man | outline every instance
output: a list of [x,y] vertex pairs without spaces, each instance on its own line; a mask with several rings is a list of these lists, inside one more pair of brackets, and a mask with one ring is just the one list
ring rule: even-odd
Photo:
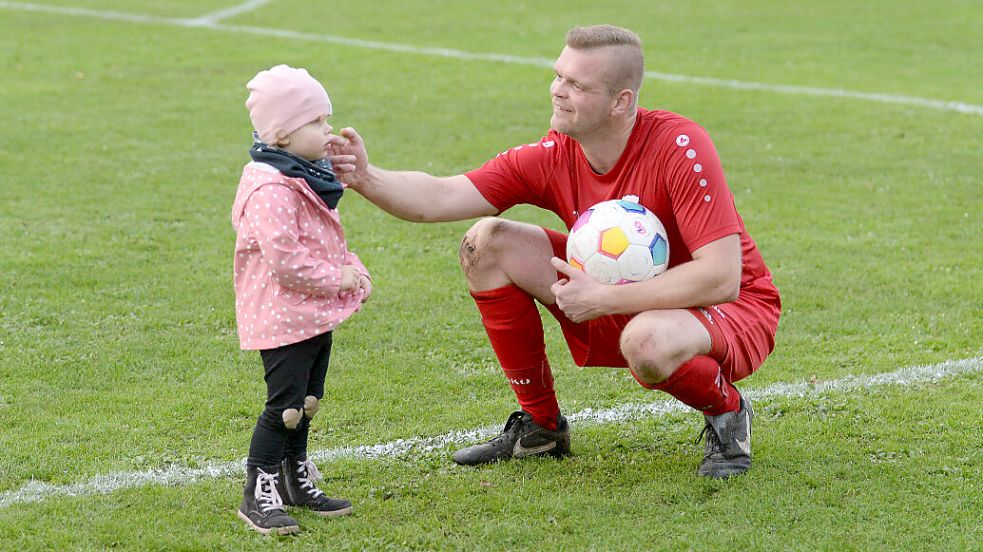
[[706,453],[697,471],[702,476],[725,477],[745,472],[751,464],[750,435],[752,409],[732,383],[749,376],[773,349],[780,311],[780,297],[756,247],[738,215],[713,144],[704,129],[680,115],[636,107],[644,69],[640,41],[633,31],[601,25],[572,29],[553,68],[551,130],[540,142],[514,147],[467,174],[438,178],[425,173],[388,171],[369,164],[363,141],[353,129],[344,129],[333,149],[332,160],[351,188],[391,214],[410,221],[435,222],[496,215],[519,203],[531,204],[553,211],[571,228],[579,214],[600,201],[634,195],[663,221],[670,245],[669,270],[653,279],[624,285],[603,285],[563,261],[566,236],[548,229],[498,218],[482,218],[467,232],[460,249],[461,264],[493,348],[522,408],[508,419],[503,433],[490,441],[457,451],[455,462],[471,465],[542,454],[561,456],[569,453],[569,427],[558,407],[536,302],[543,304],[559,322],[577,366],[627,366],[640,385],[666,392],[705,415]]

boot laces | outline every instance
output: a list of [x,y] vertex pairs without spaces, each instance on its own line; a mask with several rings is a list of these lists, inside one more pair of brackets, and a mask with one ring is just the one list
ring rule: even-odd
[[502,433],[489,441],[490,444],[497,444],[502,441],[508,439],[513,439],[512,433],[516,433],[520,430],[525,413],[521,411],[516,411],[511,414],[506,423]]
[[705,454],[709,455],[720,450],[721,446],[720,440],[716,430],[713,427],[708,421],[700,433],[694,443],[699,443],[702,439],[706,438],[706,447]]
[[313,499],[325,494],[315,486],[314,482],[324,478],[320,473],[315,464],[309,460],[297,460],[298,465],[296,470],[297,478],[301,488]]
[[282,500],[276,488],[276,484],[279,474],[277,473],[267,473],[259,470],[257,477],[254,495],[258,505],[263,513],[268,513],[273,510],[282,510]]

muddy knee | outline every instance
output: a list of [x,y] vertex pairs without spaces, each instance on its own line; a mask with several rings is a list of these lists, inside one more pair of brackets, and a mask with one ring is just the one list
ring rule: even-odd
[[629,323],[621,334],[620,345],[622,354],[628,362],[630,370],[638,380],[650,384],[657,384],[668,378],[677,365],[666,350],[665,338],[660,337],[660,326],[646,325]]
[[494,256],[494,248],[495,238],[504,230],[506,222],[493,216],[478,220],[466,233],[459,249],[460,264],[466,275],[470,275],[474,271],[482,266],[488,266]]

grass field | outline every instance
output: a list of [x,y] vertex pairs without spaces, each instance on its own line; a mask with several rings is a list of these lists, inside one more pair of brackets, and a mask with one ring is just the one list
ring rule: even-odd
[[[0,1],[0,521],[2,550],[251,550],[256,549],[665,550],[977,550],[983,547],[983,462],[979,441],[983,387],[983,34],[983,3],[956,0],[787,3],[774,1],[612,2],[303,2],[40,0],[31,4]],[[457,268],[457,245],[469,222],[418,226],[389,217],[353,193],[340,203],[351,246],[373,271],[376,293],[364,310],[338,331],[325,399],[311,438],[327,492],[352,499],[356,515],[328,522],[300,512],[301,535],[275,540],[250,532],[235,516],[243,481],[230,467],[242,460],[265,393],[258,354],[238,351],[231,279],[231,202],[250,141],[244,82],[276,62],[306,67],[325,83],[335,105],[335,127],[355,125],[366,138],[373,163],[457,175],[513,145],[536,140],[548,129],[550,66],[570,26],[599,22],[629,26],[643,37],[649,71],[704,80],[651,76],[642,88],[641,105],[677,111],[703,124],[714,139],[740,210],[784,297],[777,351],[741,388],[761,392],[814,381],[816,392],[766,394],[755,406],[755,466],[748,475],[721,483],[696,477],[702,418],[679,409],[620,421],[574,424],[573,457],[562,461],[536,460],[465,469],[451,463],[456,433],[500,425],[515,407]],[[666,401],[634,383],[627,371],[574,367],[554,325],[546,324],[560,407],[569,414]],[[964,368],[941,377],[822,390],[821,384],[951,361]],[[410,447],[374,456],[331,451],[450,436],[442,447]],[[518,207],[506,216],[559,228],[553,215]]]

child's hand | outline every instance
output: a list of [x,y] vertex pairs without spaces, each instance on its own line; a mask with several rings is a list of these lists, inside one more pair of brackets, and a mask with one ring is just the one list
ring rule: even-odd
[[341,267],[342,275],[342,279],[340,287],[340,291],[347,291],[351,292],[360,287],[360,276],[357,268],[353,265],[345,265]]
[[373,289],[371,281],[367,276],[360,274],[359,277],[359,287],[364,290],[364,294],[362,298],[361,302],[366,302],[371,294]]

